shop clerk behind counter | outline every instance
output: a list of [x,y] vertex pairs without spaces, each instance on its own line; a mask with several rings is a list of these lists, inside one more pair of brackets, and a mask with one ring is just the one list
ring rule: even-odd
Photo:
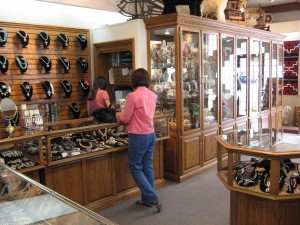
[[124,112],[116,114],[117,120],[122,123],[128,124],[128,135],[129,133],[128,150],[129,166],[131,174],[137,185],[141,191],[141,200],[137,201],[137,204],[149,206],[156,206],[157,211],[160,212],[162,207],[155,190],[153,164],[153,154],[156,142],[156,136],[154,131],[153,120],[155,112],[157,98],[154,92],[150,91],[149,89],[150,80],[148,72],[145,69],[141,68],[133,71],[131,83],[135,91],[129,94]]

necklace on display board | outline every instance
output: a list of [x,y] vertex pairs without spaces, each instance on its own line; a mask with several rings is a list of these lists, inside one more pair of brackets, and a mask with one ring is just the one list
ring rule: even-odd
[[32,95],[32,91],[33,89],[31,85],[27,82],[24,82],[22,85],[22,90],[23,88],[26,99],[30,97]]
[[58,36],[59,38],[62,42],[63,48],[64,48],[68,47],[69,43],[69,38],[64,34],[60,33]]
[[5,30],[1,29],[0,30],[0,44],[2,45],[6,44],[7,40],[7,32]]
[[[28,34],[26,32],[22,31],[19,31],[17,32],[20,37],[24,39],[22,40],[25,42],[27,42]],[[22,33],[23,33],[23,34],[22,35]]]
[[80,64],[81,68],[83,72],[86,72],[88,68],[88,64],[87,60],[83,58],[79,58],[78,61]]
[[64,67],[65,72],[66,71],[69,71],[70,69],[70,62],[67,58],[63,57],[60,57],[60,61]]
[[[50,98],[51,94],[53,94],[53,91],[52,84],[48,81],[46,81],[43,83],[46,89],[46,93],[48,97],[49,96]],[[49,85],[47,85],[48,82]]]
[[[0,64],[1,64],[3,69],[6,69],[7,65],[7,60],[4,56],[0,56]],[[1,61],[1,57],[2,59],[5,61]]]
[[43,43],[44,47],[48,47],[50,44],[50,38],[48,34],[44,32],[40,32],[39,35],[39,36],[41,39]]
[[27,60],[22,56],[17,56],[16,58],[18,65],[22,70],[26,70],[28,66]]
[[[43,57],[40,57],[40,59],[43,63],[44,62],[45,65],[48,69],[50,66],[51,60],[45,56],[41,56]],[[48,60],[47,62],[45,61]]]
[[67,93],[71,93],[72,91],[72,85],[66,80],[65,79],[62,83],[62,85],[64,88],[64,89]]
[[81,46],[81,48],[83,51],[86,47],[87,49],[87,39],[84,35],[80,34],[78,34],[77,36],[77,40],[78,39]]

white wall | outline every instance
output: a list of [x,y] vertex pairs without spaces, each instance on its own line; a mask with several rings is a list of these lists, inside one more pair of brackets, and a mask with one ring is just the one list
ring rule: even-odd
[[31,0],[0,0],[0,21],[19,22],[23,23],[38,24],[42,24],[60,26],[72,27],[89,29],[102,26],[100,25],[112,24],[122,22],[128,19],[119,13],[92,9],[73,6],[59,4],[39,1]]

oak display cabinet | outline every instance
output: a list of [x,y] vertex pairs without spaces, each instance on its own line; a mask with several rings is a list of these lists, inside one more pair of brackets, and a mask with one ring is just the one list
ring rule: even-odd
[[[300,195],[297,188],[299,181],[299,164],[300,150],[299,145],[288,143],[283,140],[282,129],[264,128],[266,129],[240,129],[217,136],[216,139],[218,143],[218,168],[217,175],[225,187],[230,190],[230,224],[235,225],[241,224],[250,225],[255,224],[259,225],[268,224],[272,224],[276,225],[283,224],[295,225],[299,223],[300,217],[298,213]],[[228,157],[224,161],[224,152]]]
[[[151,74],[151,88],[158,95],[157,111],[171,114],[170,132],[171,138],[164,142],[164,166],[166,178],[179,182],[207,170],[216,164],[217,146],[214,138],[219,134],[230,132],[236,129],[271,127],[277,128],[281,126],[281,102],[282,56],[283,36],[252,28],[184,14],[175,13],[144,19],[147,32],[148,54],[148,69]],[[271,104],[271,100],[276,103]]]

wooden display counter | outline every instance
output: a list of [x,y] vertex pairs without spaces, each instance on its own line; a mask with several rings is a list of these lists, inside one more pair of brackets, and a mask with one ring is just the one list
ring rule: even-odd
[[[253,130],[249,129],[229,132],[228,134],[216,137],[218,144],[218,170],[217,175],[226,188],[230,190],[230,225],[263,225],[267,224],[278,225],[282,224],[289,225],[294,225],[299,224],[300,218],[299,212],[300,200],[300,194],[297,190],[297,184],[294,190],[290,181],[293,176],[299,177],[298,170],[298,164],[292,162],[293,159],[300,158],[300,146],[282,142],[282,133],[274,129],[261,129]],[[258,175],[258,179],[252,179],[250,176],[247,181],[255,181],[251,184],[243,182],[242,178],[247,179],[240,173],[246,173],[252,165],[256,170],[250,170],[252,174]],[[287,159],[292,161],[290,164],[285,163]],[[287,165],[291,165],[290,169],[285,170]],[[245,163],[245,167],[240,167],[241,163]],[[288,192],[289,188],[294,191]],[[268,174],[267,180],[265,175]]]

